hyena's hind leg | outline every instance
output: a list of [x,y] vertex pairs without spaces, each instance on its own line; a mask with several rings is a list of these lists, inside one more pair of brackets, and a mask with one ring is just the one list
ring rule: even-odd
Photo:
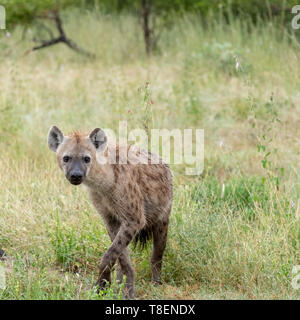
[[[126,247],[123,251],[118,258],[117,269],[117,281],[118,283],[122,283],[123,279],[123,275],[127,276],[126,277],[126,279],[125,288],[123,294],[126,299],[135,297],[134,296],[134,270],[131,263],[129,251],[128,247]],[[112,242],[115,238],[120,228],[120,224],[115,222],[116,221],[110,221],[110,223],[107,223],[107,229],[111,240]]]
[[157,285],[161,284],[161,278],[162,260],[164,251],[166,246],[167,238],[168,226],[169,222],[167,221],[163,221],[153,227],[153,251],[151,261],[151,262],[152,283]]

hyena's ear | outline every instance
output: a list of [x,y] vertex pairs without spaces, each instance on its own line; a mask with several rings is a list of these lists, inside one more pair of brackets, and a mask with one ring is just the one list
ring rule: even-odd
[[50,130],[49,129],[48,138],[48,145],[51,150],[55,152],[60,144],[62,143],[64,139],[64,135],[63,134],[56,126],[52,126]]
[[105,148],[107,144],[107,137],[105,133],[102,129],[98,128],[96,128],[90,133],[89,138],[97,150],[98,151],[103,151]]

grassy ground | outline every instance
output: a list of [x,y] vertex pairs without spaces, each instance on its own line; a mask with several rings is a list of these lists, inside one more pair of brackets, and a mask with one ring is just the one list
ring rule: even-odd
[[62,45],[34,53],[23,54],[32,44],[30,39],[38,30],[32,27],[28,32],[25,40],[20,42],[21,30],[17,29],[8,38],[2,31],[0,41],[0,88],[0,245],[10,255],[6,265],[6,290],[0,290],[0,299],[91,299],[118,298],[113,287],[105,297],[98,296],[91,288],[98,272],[97,264],[110,243],[102,222],[89,200],[84,188],[71,186],[59,171],[54,154],[47,149],[46,138],[49,127],[54,123],[67,132],[74,129],[92,129],[99,126],[117,130],[119,120],[127,120],[130,127],[141,127],[145,117],[142,88],[147,81],[151,82],[153,126],[157,128],[205,128],[205,165],[203,175],[195,177],[185,176],[183,166],[172,166],[175,182],[175,197],[163,270],[163,286],[153,287],[150,283],[150,246],[143,252],[131,250],[136,274],[136,298],[141,299],[298,299],[300,291],[291,286],[293,266],[300,264],[299,179],[300,94],[300,52],[298,44],[271,25],[255,27],[235,20],[230,27],[212,22],[206,31],[195,17],[185,17],[160,35],[160,52],[146,60],[140,29],[136,20],[128,15],[119,17],[72,13],[64,17],[66,29],[72,39],[96,53],[98,58],[92,61],[83,58]]

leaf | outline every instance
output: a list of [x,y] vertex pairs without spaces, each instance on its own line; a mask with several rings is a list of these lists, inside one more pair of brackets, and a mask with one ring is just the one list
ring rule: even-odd
[[266,159],[271,153],[272,152],[268,152],[265,156]]

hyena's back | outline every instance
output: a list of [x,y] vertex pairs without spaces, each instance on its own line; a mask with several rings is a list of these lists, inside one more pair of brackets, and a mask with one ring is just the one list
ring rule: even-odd
[[[103,188],[99,194],[96,189],[90,190],[92,199],[99,212],[105,217],[108,213],[112,215],[118,220],[123,218],[130,213],[134,215],[143,214],[142,220],[145,222],[144,228],[148,229],[155,225],[163,222],[167,222],[170,214],[173,194],[172,175],[169,166],[158,157],[149,152],[134,146],[115,146],[113,145],[108,147],[108,159],[116,164],[109,165],[111,169],[111,177],[107,188]],[[117,151],[110,151],[111,148]],[[113,162],[110,157],[113,155]],[[123,157],[126,153],[126,158]],[[140,204],[142,208],[139,208]]]
[[[143,206],[146,223],[143,229],[138,234],[135,240],[139,241],[143,244],[152,237],[153,232],[157,227],[159,232],[164,228],[168,228],[169,217],[171,210],[173,193],[172,176],[169,166],[166,164],[159,158],[147,151],[142,150],[145,158],[146,156],[149,164],[138,164],[131,167],[132,172],[131,176],[135,177],[135,181],[141,192],[143,199]],[[150,164],[153,158],[156,164]]]
[[[172,199],[173,195],[172,175],[169,166],[162,161],[159,157],[147,151],[135,146],[117,146],[115,157],[116,164],[112,165],[113,178],[119,198],[123,199],[122,206],[126,206],[126,198],[131,207],[131,212],[139,212],[143,215],[142,220],[146,221],[136,238],[143,244],[151,237],[157,226],[158,230],[168,229],[169,216],[171,211]],[[99,202],[99,195],[95,195],[98,203],[94,203],[101,211],[101,207],[107,207],[108,203],[110,197],[105,196],[103,200],[106,204]],[[120,217],[120,212],[123,211],[116,203],[111,203],[111,210],[113,210],[117,219]],[[138,202],[143,207],[139,210],[133,206]],[[124,154],[128,155],[125,160]]]

